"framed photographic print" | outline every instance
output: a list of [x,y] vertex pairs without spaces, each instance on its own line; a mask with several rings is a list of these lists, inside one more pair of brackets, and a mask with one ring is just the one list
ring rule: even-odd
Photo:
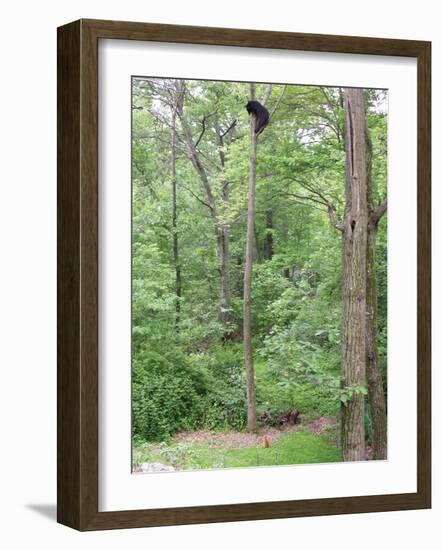
[[430,42],[87,20],[80,20],[58,28],[58,522],[80,530],[90,530],[427,508],[431,507],[430,442]]

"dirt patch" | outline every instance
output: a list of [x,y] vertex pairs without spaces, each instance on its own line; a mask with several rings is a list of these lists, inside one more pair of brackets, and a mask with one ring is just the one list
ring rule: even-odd
[[332,426],[336,424],[336,420],[331,417],[320,417],[312,421],[302,423],[304,427],[314,434],[319,435],[323,434]]
[[176,434],[173,440],[179,443],[210,443],[210,446],[224,448],[243,448],[261,445],[265,435],[270,445],[285,434],[295,432],[300,429],[304,428],[317,435],[321,435],[326,431],[328,427],[336,423],[335,419],[327,417],[322,417],[312,421],[294,425],[285,425],[281,428],[269,427],[261,427],[256,434],[252,434],[245,432],[230,431],[228,432],[220,432],[208,430],[200,430],[189,432],[184,431]]

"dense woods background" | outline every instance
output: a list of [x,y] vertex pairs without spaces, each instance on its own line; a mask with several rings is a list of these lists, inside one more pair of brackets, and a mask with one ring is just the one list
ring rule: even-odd
[[[325,87],[133,78],[132,133],[133,238],[132,243],[133,428],[135,464],[159,462],[176,468],[232,466],[386,458],[387,248],[386,244],[387,94],[384,90],[356,90]],[[270,124],[255,141],[252,119],[244,107],[251,97],[263,102],[270,113]],[[249,254],[251,300],[247,301],[247,250]],[[255,439],[237,439],[237,432],[257,433]]]

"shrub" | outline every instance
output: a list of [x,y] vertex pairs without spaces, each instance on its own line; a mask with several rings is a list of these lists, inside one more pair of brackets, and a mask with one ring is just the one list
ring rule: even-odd
[[192,363],[198,368],[206,372],[208,383],[208,392],[206,402],[206,409],[204,417],[204,425],[210,429],[224,429],[231,428],[240,430],[246,425],[247,415],[246,390],[245,372],[241,346],[229,343],[212,349],[210,353],[192,355]]
[[259,375],[257,387],[257,404],[258,414],[267,411],[274,415],[282,411],[294,409],[298,409],[302,419],[306,419],[315,418],[319,416],[329,416],[336,417],[339,411],[339,402],[336,398],[335,394],[327,385],[304,383],[296,383],[296,377],[290,378],[279,379],[279,373],[269,369]]
[[133,434],[135,438],[141,438],[147,441],[156,441],[163,440],[181,429],[197,427],[201,424],[204,412],[207,391],[206,380],[203,373],[195,369],[191,369],[185,357],[171,353],[167,357],[154,352],[140,351],[134,359],[133,370],[132,390]]

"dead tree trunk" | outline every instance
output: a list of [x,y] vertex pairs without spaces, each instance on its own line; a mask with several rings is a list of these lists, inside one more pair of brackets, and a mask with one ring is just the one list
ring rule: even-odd
[[343,315],[342,338],[342,382],[344,390],[350,392],[348,401],[341,406],[342,454],[344,461],[365,460],[364,396],[363,391],[366,381],[366,263],[367,241],[367,183],[366,160],[366,120],[364,91],[360,89],[345,89],[346,180],[345,185],[346,201],[343,234]]
[[[256,119],[252,114],[250,128],[251,141],[250,156],[250,168],[248,198],[247,230],[245,259],[244,282],[243,309],[243,332],[244,358],[246,371],[247,391],[247,428],[250,433],[256,431],[256,405],[252,341],[251,318],[251,291],[252,285],[253,253],[255,214],[255,198],[256,164],[257,137],[255,133],[255,127]],[[254,84],[250,84],[252,100],[254,97]]]

